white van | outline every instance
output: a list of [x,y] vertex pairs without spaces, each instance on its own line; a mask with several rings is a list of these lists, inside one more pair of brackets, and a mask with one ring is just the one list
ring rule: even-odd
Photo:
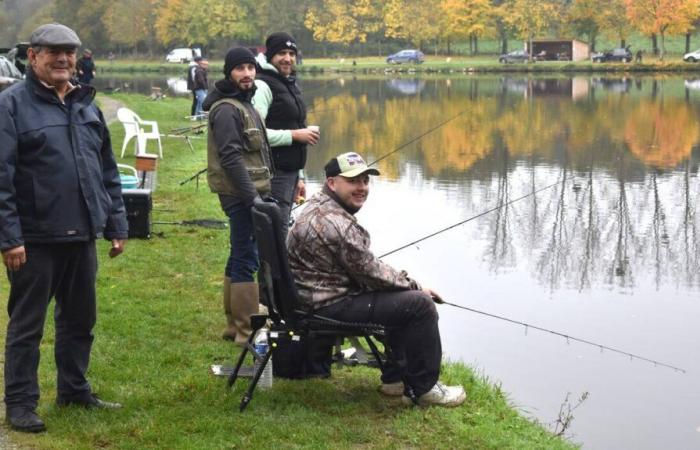
[[185,63],[189,62],[193,60],[194,56],[199,56],[198,51],[200,49],[181,48],[177,48],[172,50],[167,54],[166,59],[167,62],[178,63]]

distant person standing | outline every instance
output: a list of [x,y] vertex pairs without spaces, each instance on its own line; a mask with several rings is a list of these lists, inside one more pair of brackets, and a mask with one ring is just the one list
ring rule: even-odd
[[89,85],[95,76],[96,67],[94,62],[92,58],[92,51],[86,48],[83,52],[83,56],[79,59],[76,66],[78,74],[78,79],[80,83]]
[[196,100],[196,104],[194,116],[194,119],[202,119],[203,115],[203,111],[202,107],[205,97],[206,99],[208,88],[208,62],[205,58],[200,58],[194,71],[193,88]]
[[306,197],[303,170],[307,157],[307,145],[316,145],[320,137],[319,130],[307,128],[306,121],[306,109],[295,75],[295,68],[298,49],[295,40],[289,33],[277,32],[270,35],[266,41],[266,51],[257,56],[256,61],[261,70],[255,80],[257,89],[252,103],[266,121],[267,135],[271,147],[276,175],[272,178],[272,196],[278,200],[284,219],[283,230],[286,235],[288,227],[288,220],[295,195]]
[[641,49],[637,51],[635,57],[635,62],[641,64],[642,62],[643,57],[643,53]]
[[194,88],[194,78],[195,72],[202,58],[201,56],[195,56],[193,60],[190,63],[187,69],[187,74],[186,78],[187,84],[187,89],[192,92],[192,103],[191,107],[190,116],[195,116],[196,109],[197,105],[197,99],[196,94]]

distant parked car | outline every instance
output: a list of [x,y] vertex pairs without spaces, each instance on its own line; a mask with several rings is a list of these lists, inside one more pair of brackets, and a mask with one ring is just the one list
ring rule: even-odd
[[191,62],[195,56],[201,56],[201,50],[198,48],[177,48],[170,51],[166,56],[166,61],[174,63],[184,63]]
[[21,80],[23,76],[13,63],[4,56],[0,56],[0,91]]
[[633,57],[632,52],[627,48],[616,48],[608,51],[593,53],[591,57],[592,62],[596,63],[609,62],[615,61],[624,63],[631,62]]
[[396,64],[407,63],[420,64],[424,62],[424,55],[421,51],[413,49],[406,49],[408,50],[403,50],[388,56],[386,60],[387,64]]
[[528,52],[523,50],[517,50],[508,53],[500,55],[498,59],[499,63],[506,63],[527,62],[530,58]]
[[699,49],[692,52],[684,54],[683,59],[684,61],[693,63],[699,61],[700,61],[700,49]]

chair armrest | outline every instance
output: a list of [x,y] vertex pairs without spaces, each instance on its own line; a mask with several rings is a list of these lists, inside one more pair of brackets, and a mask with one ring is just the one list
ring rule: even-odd
[[158,130],[158,124],[156,121],[152,121],[142,120],[141,123],[141,125],[146,125],[151,127],[151,131],[154,132],[152,131]]

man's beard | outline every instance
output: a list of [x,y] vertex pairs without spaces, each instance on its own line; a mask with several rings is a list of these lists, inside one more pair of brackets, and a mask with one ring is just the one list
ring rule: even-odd
[[321,190],[327,195],[333,199],[337,203],[345,210],[352,215],[355,215],[362,207],[357,207],[350,205],[345,202],[333,191],[330,188],[326,183]]
[[242,80],[237,82],[233,80],[232,81],[238,90],[243,91],[248,91],[253,89],[255,85],[254,80],[252,79],[250,80],[245,82],[249,83],[247,87],[243,87],[241,83],[245,81]]

